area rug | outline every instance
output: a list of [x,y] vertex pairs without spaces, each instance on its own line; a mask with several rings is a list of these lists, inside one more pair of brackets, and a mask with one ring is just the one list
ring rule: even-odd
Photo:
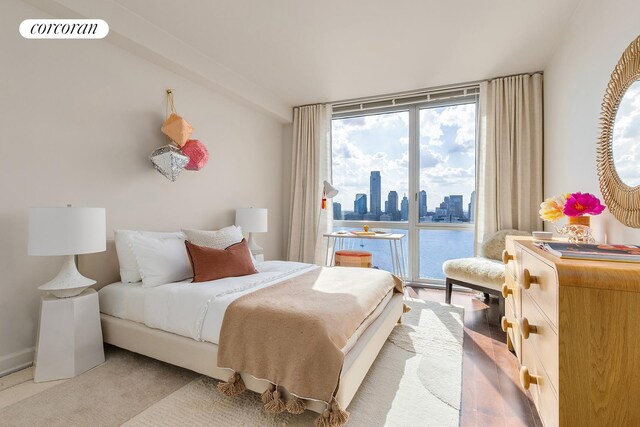
[[[106,363],[80,376],[0,410],[0,419],[3,426],[119,426],[312,426],[318,415],[309,411],[299,415],[264,413],[258,393],[247,392],[234,398],[223,397],[216,389],[216,380],[119,349],[111,349]],[[414,300],[408,302],[412,310],[403,316],[403,322],[394,329],[349,407],[350,417],[348,426],[458,426],[459,420],[461,385],[463,325],[461,308],[439,303]]]

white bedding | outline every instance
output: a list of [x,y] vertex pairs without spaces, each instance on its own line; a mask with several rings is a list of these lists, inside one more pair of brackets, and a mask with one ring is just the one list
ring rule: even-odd
[[225,311],[229,304],[242,295],[267,287],[319,267],[314,265],[283,261],[265,261],[257,265],[258,273],[247,276],[222,279],[208,282],[194,283],[187,281],[168,284],[152,288],[144,288],[139,284],[124,284],[119,282],[106,286],[99,291],[101,312],[113,316],[142,323],[148,326],[198,340],[217,344]]
[[142,282],[132,283],[127,283],[117,282],[102,288],[99,292],[99,297],[100,311],[112,316],[141,323],[144,323],[144,315],[145,295],[149,289],[142,287]]

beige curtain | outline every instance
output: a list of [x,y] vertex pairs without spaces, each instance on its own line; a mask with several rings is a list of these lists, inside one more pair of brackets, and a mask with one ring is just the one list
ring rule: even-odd
[[294,108],[292,168],[291,185],[291,208],[289,220],[289,238],[287,250],[287,259],[294,261],[320,264],[324,259],[324,240],[321,236],[332,227],[332,220],[330,199],[326,210],[321,210],[322,190],[324,179],[330,181],[331,169],[330,123],[332,111],[329,105],[313,105]]
[[538,209],[543,197],[543,76],[539,73],[531,75],[520,75],[494,79],[481,84],[480,99],[479,147],[477,161],[477,181],[478,185],[476,231],[476,251],[484,239],[498,230],[507,229],[518,229],[524,231],[542,230],[542,222],[538,215]]

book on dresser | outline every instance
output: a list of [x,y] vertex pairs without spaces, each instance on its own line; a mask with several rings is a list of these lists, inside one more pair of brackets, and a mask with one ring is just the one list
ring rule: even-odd
[[557,257],[565,259],[579,259],[605,261],[632,262],[640,262],[640,247],[633,245],[595,244],[556,243],[549,243],[541,242],[534,244],[538,247]]

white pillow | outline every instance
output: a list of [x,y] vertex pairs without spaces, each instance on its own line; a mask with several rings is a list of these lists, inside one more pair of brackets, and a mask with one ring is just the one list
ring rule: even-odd
[[[186,239],[190,242],[196,245],[217,249],[225,249],[234,244],[241,242],[244,237],[241,228],[234,225],[211,231],[191,229],[182,229],[182,232],[186,235]],[[252,261],[256,265],[255,257],[250,252]]]
[[160,239],[165,238],[180,239],[184,239],[184,235],[181,231],[173,232],[134,231],[132,230],[115,230],[115,243],[120,271],[121,283],[133,283],[140,282],[142,279],[140,275],[137,261],[130,245],[130,237],[133,235],[138,235]]
[[142,279],[143,287],[153,287],[184,280],[193,277],[192,268],[188,256],[183,238],[179,239],[175,238],[154,238],[135,234],[130,236],[130,245],[138,264],[140,274]]
[[196,245],[217,249],[225,249],[230,246],[241,241],[243,239],[243,235],[241,231],[238,227],[232,225],[218,230],[209,231],[192,229],[182,229],[182,232],[186,235],[186,239],[190,242]]

